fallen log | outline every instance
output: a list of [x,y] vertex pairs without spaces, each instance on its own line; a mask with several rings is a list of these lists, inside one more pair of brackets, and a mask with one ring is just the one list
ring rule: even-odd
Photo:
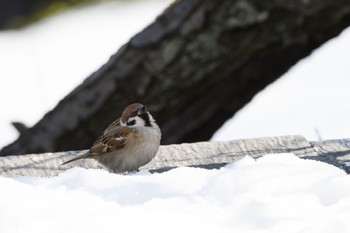
[[[184,166],[191,166],[212,169],[219,168],[227,164],[240,159],[246,156],[250,156],[256,159],[267,154],[292,153],[301,158],[306,159],[310,159],[328,163],[343,169],[349,173],[350,161],[350,139],[332,140],[317,142],[309,142],[304,137],[296,135],[286,136],[248,139],[214,142],[205,142],[178,144],[161,146],[156,157],[148,164],[141,168],[146,169],[152,172],[163,172],[173,168]],[[22,176],[37,176],[46,177],[55,176],[66,170],[76,166],[83,167],[89,169],[103,169],[105,168],[92,159],[87,159],[61,166],[62,162],[84,153],[86,151],[71,151],[67,152],[47,153],[15,156],[0,157],[0,175],[9,177]]]

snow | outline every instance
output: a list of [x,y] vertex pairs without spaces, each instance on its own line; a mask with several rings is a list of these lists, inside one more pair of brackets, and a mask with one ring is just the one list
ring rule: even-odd
[[0,218],[0,233],[12,232],[121,232],[242,232],[306,232],[310,233],[335,232],[350,232],[350,225],[348,218],[350,214],[350,178],[342,170],[321,162],[300,159],[292,154],[271,154],[257,160],[247,157],[218,170],[208,170],[197,168],[179,168],[158,174],[151,174],[146,171],[141,171],[135,174],[126,176],[109,173],[103,170],[88,170],[81,168],[70,169],[56,177],[50,178],[27,177],[9,178],[0,177]]
[[[103,170],[70,169],[56,177],[46,178],[32,177],[0,178],[0,232],[127,232],[269,232],[306,232],[310,233],[337,232],[350,232],[350,179],[342,170],[321,162],[300,159],[290,154],[267,155],[257,160],[247,157],[218,170],[208,170],[197,168],[177,168],[161,174],[151,174],[145,170],[126,176],[109,173]],[[0,116],[0,147],[14,140],[16,135],[9,122],[19,120],[31,126],[86,77],[105,63],[112,54],[133,35],[152,21],[171,1],[167,0],[145,0],[117,3],[110,2],[95,6],[88,6],[68,11],[21,30],[0,32],[0,83],[0,105],[3,110]],[[350,31],[348,28],[338,37],[327,43],[307,58],[301,61],[281,78],[260,93],[232,119],[227,122],[214,136],[212,140],[225,140],[239,138],[288,134],[302,134],[312,141],[320,136],[324,139],[348,137],[350,110],[346,102],[350,97],[348,76],[350,67],[346,64],[350,59]]]

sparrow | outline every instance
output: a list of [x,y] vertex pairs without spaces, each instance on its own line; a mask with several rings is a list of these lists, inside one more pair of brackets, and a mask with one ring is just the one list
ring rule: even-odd
[[97,140],[93,144],[87,153],[62,163],[62,165],[81,159],[91,158],[96,160],[114,173],[122,173],[139,170],[138,168],[150,162],[155,156],[159,148],[161,136],[161,132],[159,127],[152,116],[147,110],[145,106],[139,103],[134,103],[125,108],[120,118],[111,123]]

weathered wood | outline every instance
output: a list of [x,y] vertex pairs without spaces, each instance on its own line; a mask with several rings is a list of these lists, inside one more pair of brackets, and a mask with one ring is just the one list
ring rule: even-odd
[[[279,137],[262,138],[238,140],[221,142],[204,142],[185,144],[161,146],[157,155],[149,164],[145,165],[142,169],[147,169],[156,172],[161,172],[175,167],[184,166],[190,166],[210,168],[217,168],[246,156],[250,156],[254,158],[258,158],[264,155],[272,153],[293,153],[302,158],[316,158],[317,154],[311,144],[304,138],[300,136],[283,136]],[[90,168],[99,168],[103,169],[103,167],[93,160],[89,159],[82,160],[62,166],[60,164],[65,161],[86,151],[77,151],[75,152],[65,152],[41,154],[35,154],[20,156],[9,156],[0,158],[0,175],[5,176],[53,176],[75,166]]]
[[349,0],[312,0],[306,1],[284,0],[180,0],[161,15],[154,23],[135,36],[114,55],[108,62],[65,98],[35,126],[20,136],[18,140],[0,151],[1,155],[25,154],[52,151],[87,149],[108,124],[118,117],[123,108],[133,102],[141,102],[147,105],[161,127],[163,135],[162,144],[200,141],[207,140],[224,122],[249,101],[259,91],[279,77],[298,61],[326,41],[337,35],[350,24],[350,7]]
[[[206,142],[161,146],[157,156],[148,164],[141,169],[147,169],[153,172],[163,172],[176,167],[186,166],[201,167],[209,169],[214,169],[219,168],[231,162],[236,161],[246,156],[250,156],[256,159],[267,154],[292,153],[301,158],[315,160],[327,163],[338,167],[350,174],[350,139],[329,140],[318,142],[308,142],[303,136],[279,136],[281,137],[258,138],[217,142]],[[17,176],[54,176],[66,170],[76,166],[93,169],[105,169],[103,166],[91,159],[82,160],[62,166],[61,163],[81,154],[86,151],[72,151],[70,152],[64,152],[1,157],[0,160],[0,175],[12,177]]]
[[313,142],[311,143],[315,149],[318,155],[316,158],[314,157],[307,157],[308,159],[316,159],[319,161],[325,162],[333,165],[343,169],[348,173],[350,173],[350,139],[339,139],[337,140],[329,140],[317,142]]

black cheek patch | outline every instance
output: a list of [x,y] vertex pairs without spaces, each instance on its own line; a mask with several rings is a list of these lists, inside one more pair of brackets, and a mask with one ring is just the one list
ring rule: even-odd
[[136,120],[131,120],[133,121],[127,122],[127,126],[135,125],[136,124]]

